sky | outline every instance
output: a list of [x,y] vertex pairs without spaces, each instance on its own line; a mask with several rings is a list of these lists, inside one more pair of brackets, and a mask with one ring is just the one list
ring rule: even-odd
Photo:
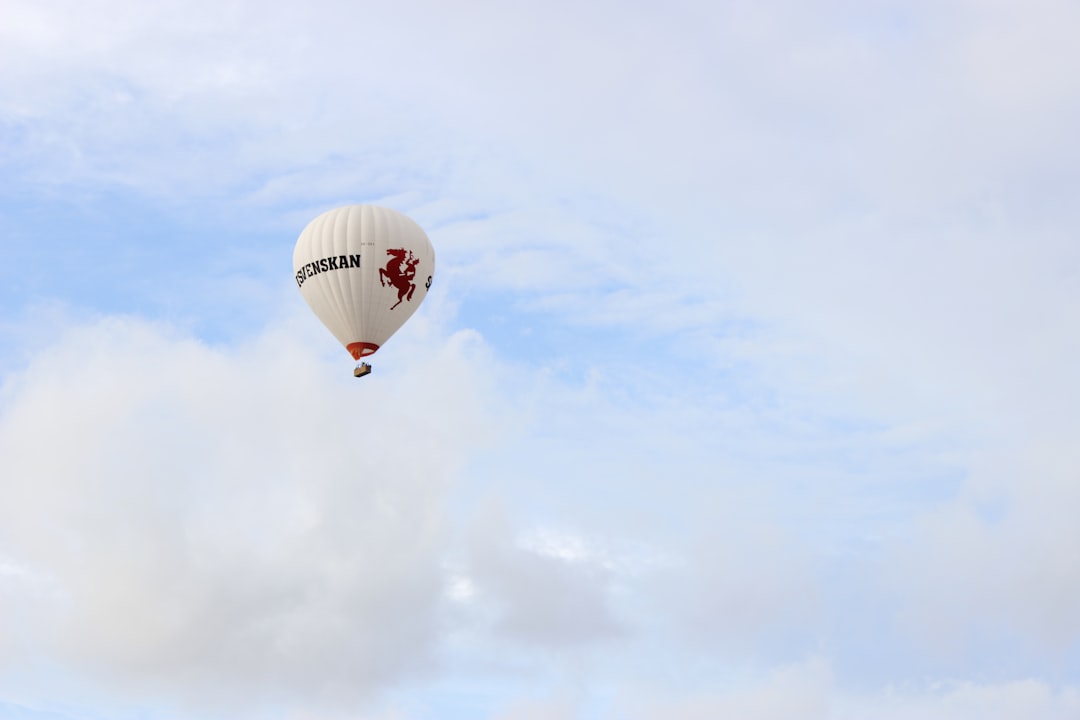
[[[1062,720],[1080,717],[1080,280],[1080,50],[1074,41],[1080,7],[1070,0],[670,0],[666,2],[253,2],[246,0],[0,0],[0,718],[20,720],[706,720]],[[309,311],[292,280],[292,244],[316,214],[349,203],[375,203],[407,213],[427,231],[438,257],[433,288],[415,316],[371,359],[375,372],[357,382],[350,357]]]

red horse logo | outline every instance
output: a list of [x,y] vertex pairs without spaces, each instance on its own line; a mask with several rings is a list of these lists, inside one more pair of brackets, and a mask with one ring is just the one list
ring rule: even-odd
[[397,289],[398,293],[398,302],[391,306],[391,310],[397,307],[404,300],[411,300],[416,287],[412,281],[416,274],[416,269],[419,259],[414,257],[413,253],[402,248],[397,249],[387,249],[387,254],[391,256],[385,267],[379,270],[380,284],[385,287],[389,285]]

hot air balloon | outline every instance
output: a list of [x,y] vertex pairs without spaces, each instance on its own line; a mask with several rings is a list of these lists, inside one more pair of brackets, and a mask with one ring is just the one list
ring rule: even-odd
[[[316,315],[352,356],[357,361],[376,352],[419,307],[432,283],[435,261],[433,246],[421,227],[405,215],[390,209],[372,205],[350,205],[325,212],[310,222],[300,235],[294,249],[293,262],[295,279],[302,295]],[[353,373],[358,378],[370,373],[372,366],[361,362]]]

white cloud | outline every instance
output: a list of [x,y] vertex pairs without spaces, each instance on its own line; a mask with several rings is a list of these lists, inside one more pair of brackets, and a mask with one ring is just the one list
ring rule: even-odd
[[784,530],[774,519],[757,515],[749,498],[732,493],[710,503],[713,528],[694,539],[693,545],[681,554],[685,565],[660,571],[656,589],[667,606],[658,616],[666,618],[687,643],[711,657],[744,658],[756,657],[789,660],[792,652],[799,656],[821,636],[821,570],[813,566],[817,560],[801,546],[797,536]]
[[775,668],[764,680],[699,695],[689,694],[684,698],[662,700],[639,697],[621,709],[627,717],[636,720],[658,720],[665,717],[674,720],[702,720],[720,717],[737,717],[749,720],[794,720],[801,718],[812,720],[831,718],[831,699],[833,691],[833,678],[828,664],[819,659],[811,659],[804,662]]
[[1080,707],[1080,695],[1074,687],[1056,689],[1042,681],[1026,680],[996,684],[945,682],[929,686],[889,687],[873,694],[853,693],[842,688],[828,663],[819,658],[812,658],[800,663],[776,667],[762,679],[746,682],[741,680],[729,687],[678,699],[649,697],[647,693],[629,693],[631,700],[621,708],[626,717],[645,720],[693,720],[722,717],[738,717],[750,720],[795,720],[801,718],[828,720],[855,720],[872,717],[884,720],[1021,720],[1034,717],[1058,720],[1074,717]]
[[515,701],[509,707],[493,716],[493,720],[571,720],[580,717],[580,699],[574,697],[567,693],[540,698],[523,698]]
[[462,464],[483,441],[483,395],[475,390],[485,369],[478,356],[455,337],[403,377],[390,372],[362,386],[350,377],[347,364],[320,361],[297,339],[311,333],[306,322],[274,329],[241,348],[213,348],[145,321],[108,317],[92,324],[68,328],[22,372],[6,376],[0,430],[0,543],[19,572],[0,575],[5,661],[19,665],[42,653],[59,667],[119,689],[129,698],[165,696],[169,703],[260,708],[268,702],[346,705],[431,666],[442,587],[441,562],[446,538],[441,505]]
[[[1019,457],[998,453],[999,467],[981,467],[957,500],[922,514],[909,539],[893,544],[886,576],[904,602],[904,619],[920,641],[931,646],[961,668],[977,661],[990,637],[1010,648],[1014,658],[1063,658],[1080,640],[1080,566],[1074,554],[1065,550],[1080,541],[1071,510],[1080,502],[1076,485],[1077,453],[1072,442],[1038,444]],[[1016,662],[996,661],[1010,668]]]
[[517,644],[547,648],[573,648],[610,640],[622,634],[622,627],[612,608],[610,573],[601,565],[541,550],[521,546],[515,539],[505,511],[496,505],[483,510],[469,529],[466,542],[469,577],[479,593],[494,605],[494,630]]
[[944,683],[927,689],[891,689],[874,698],[850,696],[838,705],[834,717],[853,720],[870,716],[884,720],[1020,720],[1037,717],[1049,720],[1064,720],[1075,716],[1080,710],[1080,695],[1075,687],[1055,688],[1043,682],[1032,680],[1021,680],[997,685],[965,682],[959,683]]

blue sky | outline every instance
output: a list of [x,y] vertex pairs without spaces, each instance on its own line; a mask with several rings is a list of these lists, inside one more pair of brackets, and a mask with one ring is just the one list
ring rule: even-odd
[[[0,717],[37,720],[545,718],[1022,720],[1080,716],[1079,434],[1080,258],[1077,8],[1067,0],[895,2],[456,3],[55,2],[0,0],[0,628]],[[291,279],[292,244],[319,212],[353,202],[375,202],[410,214],[432,237],[439,269],[426,304],[372,360],[376,372],[355,382],[350,358],[310,314]]]

